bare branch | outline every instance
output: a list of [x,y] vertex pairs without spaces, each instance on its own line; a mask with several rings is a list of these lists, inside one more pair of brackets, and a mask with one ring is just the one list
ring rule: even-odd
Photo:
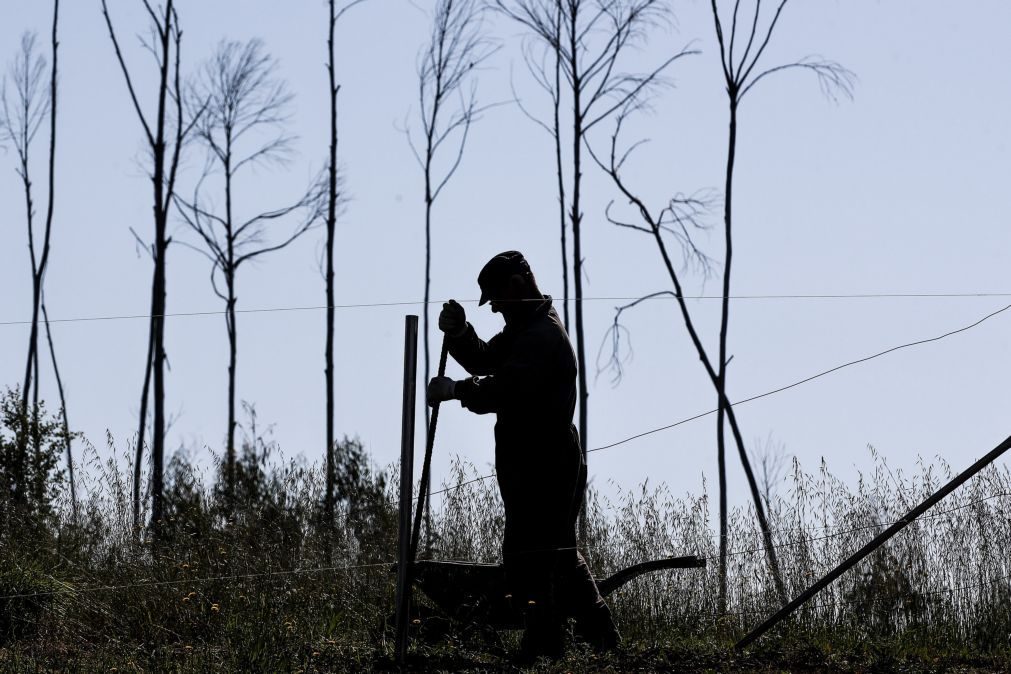
[[[421,153],[410,143],[426,174],[426,202],[431,203],[436,199],[460,165],[471,126],[481,113],[497,104],[478,107],[476,89],[472,76],[499,48],[483,35],[483,5],[477,0],[441,0],[436,4],[430,41],[421,53],[418,68],[420,123],[425,143]],[[441,146],[459,130],[460,134],[452,161],[441,177],[434,174],[434,160]],[[447,110],[447,106],[454,95],[459,101],[453,110]],[[465,84],[469,81],[469,91],[465,94]]]
[[735,2],[732,17],[730,42],[729,46],[727,59],[730,64],[733,64],[734,60],[734,50],[737,34],[737,23],[740,4],[740,0],[735,0]]
[[181,246],[190,250],[204,257],[213,264],[217,264],[219,261],[216,257],[204,249],[194,245],[184,240],[180,240],[176,242]]
[[421,156],[417,148],[411,135],[410,127],[405,123],[401,130],[405,134],[409,147],[411,150],[413,155],[418,163],[419,167],[424,170],[425,166],[425,162]]
[[[614,388],[621,382],[624,365],[632,359],[631,334],[629,330],[619,322],[622,313],[635,307],[644,302],[663,296],[677,297],[672,291],[666,290],[648,294],[628,304],[615,308],[615,313],[611,327],[606,332],[597,356],[597,377],[606,370],[612,371],[611,383]],[[601,360],[605,347],[610,343],[610,349],[606,363],[602,367]],[[627,345],[625,354],[621,355],[621,340],[623,336]]]
[[627,222],[616,219],[611,213],[614,202],[612,200],[605,209],[605,217],[609,223],[619,227],[635,230],[646,234],[653,235],[653,229],[642,225]]
[[513,98],[513,100],[522,113],[531,121],[536,124],[544,130],[550,135],[554,133],[552,129],[545,123],[532,114],[522,102],[522,100],[516,90],[513,78],[512,68],[510,68],[510,88]]
[[750,75],[768,44],[774,31],[783,10],[789,0],[782,0],[779,4],[772,20],[766,32],[765,37],[750,63],[741,65],[746,66],[743,72],[739,76],[736,82],[737,86],[742,86],[747,82]]
[[[631,102],[635,102],[646,91],[648,87],[657,82],[660,75],[666,68],[683,57],[702,53],[698,50],[685,49],[671,57],[650,73],[645,76],[636,78],[629,75],[627,81],[635,84],[630,90],[624,91],[619,88],[612,89],[621,94],[614,104],[585,124],[583,129],[587,131],[600,122],[612,115],[615,111],[627,107]],[[590,100],[592,104],[596,100]]]
[[273,162],[283,164],[293,155],[293,137],[287,136],[279,136],[261,146],[232,165],[232,172],[237,171],[247,164],[267,164]]
[[353,8],[367,1],[368,0],[353,0],[339,10],[333,18],[333,24],[337,24],[342,17],[346,13]]
[[163,34],[165,30],[160,17],[154,10],[149,1],[150,0],[142,0],[144,6],[148,14],[152,24],[153,24],[158,32]]
[[711,7],[714,20],[717,39],[720,48],[721,64],[727,84],[731,85],[734,81],[736,75],[728,62],[725,40],[716,0],[711,0]]
[[737,99],[741,100],[748,91],[761,80],[769,75],[791,69],[802,69],[814,73],[823,94],[834,103],[838,103],[840,95],[852,101],[856,75],[839,63],[823,60],[817,57],[806,57],[800,61],[779,66],[763,71],[741,90]]
[[119,64],[125,80],[132,103],[136,113],[143,127],[149,146],[155,146],[155,138],[147,121],[139,102],[133,85],[133,81],[122,54],[119,44],[107,6],[107,0],[101,0],[102,4],[102,11],[116,55]]
[[757,29],[761,11],[762,0],[756,0],[756,5],[751,28],[749,34],[749,38],[744,52],[741,57],[740,62],[736,67],[736,72],[740,72],[744,67],[746,63],[752,47],[754,43],[754,39],[757,33]]
[[28,175],[23,175],[29,154],[29,147],[41,126],[49,114],[52,100],[51,93],[45,86],[46,62],[43,56],[36,54],[35,46],[37,37],[34,33],[27,32],[22,35],[20,50],[8,70],[8,75],[14,86],[16,99],[12,105],[8,98],[6,76],[0,91],[0,143],[9,142],[13,144],[21,165],[17,170],[22,179],[26,179]]
[[677,242],[682,254],[682,269],[691,266],[707,278],[712,268],[712,260],[697,246],[691,231],[707,229],[705,219],[714,207],[716,201],[711,191],[701,191],[688,196],[679,194],[672,197],[658,214],[654,215],[642,199],[632,191],[621,176],[620,170],[635,148],[639,147],[643,141],[636,142],[618,156],[618,140],[628,112],[624,111],[616,120],[614,133],[611,138],[609,160],[605,163],[588,145],[588,151],[593,159],[610,177],[618,189],[638,212],[644,224],[635,225],[619,220],[612,215],[609,206],[604,213],[610,223],[653,235],[663,258],[677,295],[681,295],[681,282],[678,272],[674,267],[662,235],[667,234]]
[[262,41],[255,39],[245,43],[222,41],[214,55],[204,66],[199,77],[192,86],[192,100],[200,102],[204,109],[196,128],[196,134],[233,172],[243,163],[269,161],[283,161],[288,155],[292,138],[284,134],[277,135],[270,142],[260,145],[246,155],[238,154],[237,144],[249,133],[279,127],[291,117],[289,109],[293,98],[285,83],[276,77],[277,61],[265,52]]

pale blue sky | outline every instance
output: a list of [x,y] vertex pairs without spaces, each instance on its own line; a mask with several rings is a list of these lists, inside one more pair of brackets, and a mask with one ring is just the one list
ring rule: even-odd
[[[736,202],[735,294],[1011,293],[1005,270],[1011,257],[1011,131],[1011,85],[999,65],[1011,61],[1011,4],[998,0],[957,3],[920,0],[821,2],[791,1],[763,62],[767,67],[814,53],[838,61],[858,75],[854,100],[832,104],[803,72],[764,80],[742,105]],[[1010,311],[961,336],[884,357],[739,409],[746,439],[773,438],[812,471],[821,459],[849,479],[870,465],[869,442],[896,468],[913,468],[918,455],[963,467],[1008,435]],[[151,231],[149,184],[141,167],[142,139],[95,0],[63,2],[58,189],[47,302],[53,318],[144,314],[149,306],[150,261],[139,254],[128,228]],[[417,114],[415,62],[428,31],[426,15],[410,3],[373,0],[351,11],[339,28],[341,158],[352,200],[339,226],[338,304],[420,300],[423,269],[422,177],[400,128]],[[476,273],[491,254],[513,247],[525,251],[546,293],[561,295],[552,148],[548,137],[511,105],[491,110],[473,131],[461,171],[435,206],[433,297],[477,298]],[[876,351],[957,328],[1011,302],[1011,298],[736,300],[731,321],[731,397],[739,400]],[[185,69],[192,70],[223,39],[263,38],[296,96],[293,124],[299,154],[286,171],[261,171],[239,186],[239,212],[285,203],[324,162],[327,139],[325,2],[181,2]],[[652,138],[629,164],[628,179],[654,204],[677,192],[722,186],[727,113],[708,2],[678,1],[677,31],[658,32],[630,64],[645,67],[692,41],[704,52],[670,71],[677,85],[656,99],[653,112],[628,127],[628,137]],[[618,387],[603,374],[590,389],[590,448],[711,409],[715,398],[670,301],[644,305],[626,317],[635,352]],[[253,402],[287,455],[322,456],[324,311],[240,315],[239,397]],[[107,429],[121,454],[135,426],[148,323],[136,320],[60,323],[55,330],[73,426],[102,448]],[[338,431],[360,436],[378,464],[393,462],[399,451],[403,316],[417,306],[338,311]],[[226,336],[221,316],[173,317],[168,324],[167,408],[175,418],[167,444],[205,456],[221,447],[225,428]],[[675,493],[697,492],[715,476],[714,419],[708,418],[591,456],[590,476],[608,495],[648,480],[668,483]],[[668,288],[650,240],[606,224],[602,210],[616,192],[595,167],[587,166],[585,213],[587,297],[628,297]],[[318,230],[290,248],[239,272],[239,309],[319,305],[325,300],[317,263],[322,237]],[[0,156],[0,322],[27,320],[30,294],[22,205],[11,152]],[[486,469],[492,460],[491,418],[474,418],[453,403],[442,412],[434,470],[438,482],[455,453]],[[508,99],[510,71],[527,106],[545,109],[518,58],[519,28],[496,19],[487,26],[504,45],[481,76],[478,95],[486,102]],[[169,312],[220,310],[207,282],[208,262],[176,245],[169,259]],[[22,30],[48,31],[49,2],[4,0],[0,15],[0,61],[11,61]],[[152,67],[132,36],[144,27],[139,1],[109,0],[136,76],[150,85]],[[0,325],[0,384],[15,386],[22,376],[27,325]],[[595,300],[586,303],[589,356],[594,358],[619,301]],[[718,302],[693,301],[708,344],[715,346]],[[467,315],[485,337],[500,328],[500,318],[470,302]],[[739,502],[744,482],[736,459],[730,461],[732,498]],[[719,229],[700,239],[713,258],[722,259]],[[719,284],[691,277],[690,292],[716,294]],[[180,183],[190,186],[201,160],[192,153]],[[43,395],[55,404],[54,382],[44,366]],[[37,202],[44,202],[43,164],[36,165]],[[603,124],[592,141],[602,148],[609,126]]]

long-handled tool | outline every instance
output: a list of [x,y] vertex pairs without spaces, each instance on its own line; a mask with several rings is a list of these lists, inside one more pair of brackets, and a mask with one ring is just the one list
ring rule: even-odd
[[[417,504],[410,549],[410,562],[413,564],[417,557],[417,551],[420,537],[421,521],[429,490],[431,460],[433,452],[435,435],[439,416],[440,402],[436,402],[432,407],[428,430],[426,447]],[[444,335],[442,346],[438,374],[439,378],[445,376],[448,353],[448,343]]]

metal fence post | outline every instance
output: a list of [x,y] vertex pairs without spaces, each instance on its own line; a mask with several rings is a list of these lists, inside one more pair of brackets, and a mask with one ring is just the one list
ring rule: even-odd
[[409,572],[412,525],[412,504],[417,362],[418,315],[407,315],[405,322],[404,378],[403,390],[402,438],[400,470],[399,539],[396,599],[396,659],[399,664],[404,664],[407,655],[410,599]]

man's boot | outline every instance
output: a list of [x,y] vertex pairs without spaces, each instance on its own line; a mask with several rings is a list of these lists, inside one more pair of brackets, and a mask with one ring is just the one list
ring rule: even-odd
[[575,634],[577,638],[588,643],[596,652],[604,652],[616,650],[620,645],[621,637],[613,621],[609,608],[605,603],[601,603],[577,617],[575,627]]
[[564,639],[563,624],[557,613],[547,606],[531,602],[528,606],[524,616],[525,628],[517,660],[521,663],[531,663],[539,657],[547,657],[553,660],[561,658],[564,652]]

